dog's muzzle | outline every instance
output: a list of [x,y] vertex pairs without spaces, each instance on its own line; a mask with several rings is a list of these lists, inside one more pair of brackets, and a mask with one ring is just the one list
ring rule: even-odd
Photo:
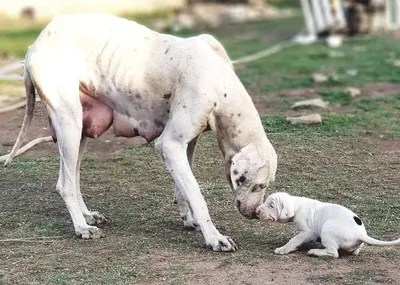
[[257,211],[254,211],[250,214],[252,215],[245,214],[245,213],[241,211],[241,202],[238,200],[236,200],[235,203],[236,203],[236,207],[241,214],[248,219],[259,219],[258,214],[257,216]]

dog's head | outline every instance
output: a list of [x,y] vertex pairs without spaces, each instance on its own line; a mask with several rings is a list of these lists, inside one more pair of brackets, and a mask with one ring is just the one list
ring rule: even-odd
[[233,157],[230,165],[229,174],[230,183],[235,197],[236,206],[242,215],[247,218],[250,219],[258,218],[255,212],[258,206],[262,204],[266,189],[270,183],[274,181],[277,164],[277,157],[275,151],[269,141],[261,145],[250,144],[243,148]]
[[283,192],[278,192],[272,194],[267,197],[264,203],[257,208],[256,213],[261,220],[269,220],[284,223],[292,220],[295,214],[294,209],[294,205],[292,197],[288,194]]

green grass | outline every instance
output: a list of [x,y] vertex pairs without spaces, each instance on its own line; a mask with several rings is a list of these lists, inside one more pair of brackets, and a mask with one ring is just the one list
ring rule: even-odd
[[17,56],[21,58],[25,56],[28,46],[32,44],[36,39],[42,29],[40,26],[36,28],[26,29],[15,29],[4,31],[0,31],[0,57]]

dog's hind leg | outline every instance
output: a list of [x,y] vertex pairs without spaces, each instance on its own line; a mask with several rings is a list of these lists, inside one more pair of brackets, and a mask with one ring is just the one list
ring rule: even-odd
[[83,113],[81,103],[79,97],[79,80],[67,76],[72,73],[67,72],[68,63],[66,63],[65,72],[59,77],[54,76],[54,70],[57,70],[57,66],[41,66],[40,70],[37,74],[37,82],[40,82],[38,90],[41,94],[41,98],[47,103],[47,108],[52,125],[57,139],[60,156],[60,161],[59,178],[57,184],[57,189],[65,203],[73,222],[75,233],[85,239],[100,237],[100,230],[96,227],[88,225],[83,214],[80,206],[77,188],[77,173],[80,143],[82,135],[82,123]]
[[355,249],[351,251],[351,254],[356,256],[359,255],[359,254],[361,250],[364,245],[364,243],[362,243],[355,248]]
[[88,139],[86,136],[82,136],[80,143],[76,171],[76,189],[78,201],[79,205],[87,224],[92,226],[101,224],[107,221],[105,217],[103,215],[96,211],[89,211],[83,199],[80,188],[80,167],[81,163],[87,144]]
[[321,257],[329,257],[338,258],[339,256],[338,251],[339,247],[334,239],[330,237],[325,237],[321,236],[321,241],[322,245],[326,248],[322,249],[310,249],[307,254],[308,255],[316,256]]
[[[174,190],[174,194],[175,200],[178,205],[179,210],[181,219],[182,219],[184,226],[185,229],[190,230],[198,229],[199,228],[198,224],[194,221],[192,211],[188,203],[186,198],[175,184]],[[188,145],[187,150],[187,156],[189,164],[192,170],[193,170],[193,164],[194,154],[197,142],[199,136],[198,136],[192,140]]]

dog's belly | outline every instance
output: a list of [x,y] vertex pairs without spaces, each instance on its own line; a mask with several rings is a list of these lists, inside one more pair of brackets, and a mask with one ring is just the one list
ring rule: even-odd
[[[121,137],[131,137],[140,136],[150,142],[157,138],[162,132],[168,119],[169,109],[169,101],[162,97],[160,99],[152,97],[144,98],[139,93],[119,94],[116,96],[105,96],[93,89],[93,87],[89,88],[81,83],[79,91],[80,100],[82,107],[83,115],[82,120],[82,135],[92,138],[98,138],[112,126],[115,135]],[[54,141],[57,140],[54,128],[50,120],[50,131]],[[170,96],[168,93],[168,100]]]

